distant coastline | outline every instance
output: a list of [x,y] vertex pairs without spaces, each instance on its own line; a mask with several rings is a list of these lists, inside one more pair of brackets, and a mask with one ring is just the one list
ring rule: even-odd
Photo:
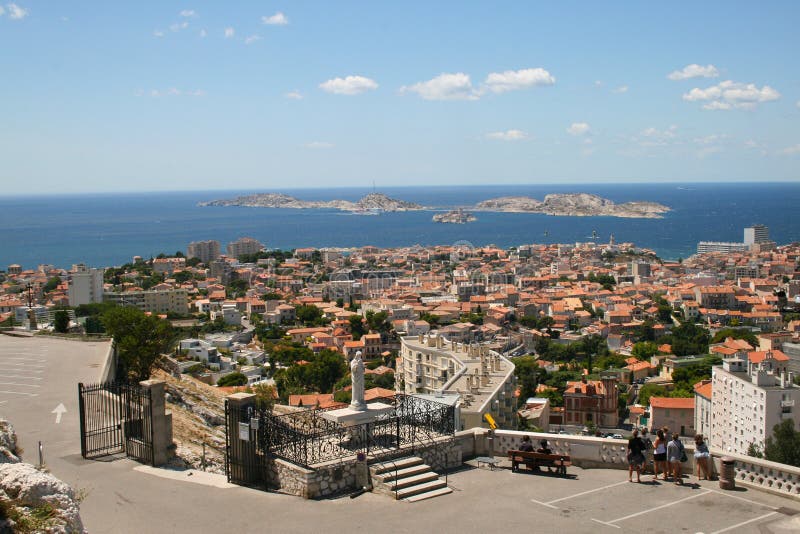
[[[528,196],[510,196],[494,198],[478,202],[474,207],[468,208],[473,211],[519,213],[534,213],[557,216],[606,216],[628,218],[662,218],[662,214],[670,211],[669,207],[656,202],[646,201],[631,201],[619,204],[597,195],[586,193],[547,194],[542,201]],[[232,198],[199,202],[199,206],[307,209],[336,209],[353,213],[372,214],[376,212],[429,211],[433,208],[389,197],[381,193],[371,193],[354,202],[347,200],[304,200],[282,193],[259,193]],[[453,215],[442,219],[434,217],[434,222],[454,222]]]

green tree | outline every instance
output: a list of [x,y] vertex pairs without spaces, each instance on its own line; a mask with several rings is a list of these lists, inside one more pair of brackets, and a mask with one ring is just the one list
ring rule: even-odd
[[322,310],[316,306],[312,305],[301,305],[296,307],[296,318],[300,321],[307,327],[318,326],[324,323]]
[[101,320],[107,332],[114,340],[123,375],[133,381],[147,380],[163,352],[167,351],[173,339],[173,330],[170,323],[153,315],[148,315],[136,308],[130,307],[116,307],[107,311],[101,316]]
[[745,329],[723,328],[716,333],[711,340],[711,344],[714,344],[723,342],[729,337],[736,339],[740,339],[745,341],[755,348],[759,346],[758,340],[751,330]]
[[48,279],[47,283],[43,287],[43,292],[48,293],[56,289],[61,282],[60,277],[56,276]]
[[795,430],[793,419],[786,419],[773,427],[773,435],[766,440],[764,448],[764,456],[767,460],[794,466],[800,468],[800,431]]
[[370,330],[384,334],[391,330],[391,324],[388,320],[388,313],[384,311],[378,312],[367,311],[366,316],[367,323],[370,329]]
[[654,355],[658,352],[658,346],[656,343],[649,341],[642,341],[634,344],[630,353],[635,357],[640,360],[648,360]]
[[234,372],[220,378],[217,382],[217,386],[241,386],[246,385],[248,381],[247,377],[243,374],[239,372]]
[[54,319],[54,330],[59,333],[64,333],[68,332],[70,319],[67,310],[59,310],[55,312]]
[[360,315],[351,315],[348,319],[350,324],[351,334],[353,335],[353,339],[357,341],[367,332],[363,319]]
[[638,403],[643,406],[648,406],[650,397],[662,397],[667,396],[667,392],[664,387],[652,384],[645,384],[639,391],[638,399]]

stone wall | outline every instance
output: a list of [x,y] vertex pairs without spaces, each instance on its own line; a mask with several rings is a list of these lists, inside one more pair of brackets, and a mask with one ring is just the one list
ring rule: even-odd
[[719,473],[719,458],[723,456],[731,457],[735,460],[734,468],[736,485],[738,484],[763,490],[768,492],[791,497],[800,500],[800,468],[756,458],[734,454],[724,453],[720,451],[712,451],[714,458],[715,467]]
[[350,492],[356,490],[356,458],[352,457],[345,460],[320,466],[312,470],[303,468],[280,459],[272,459],[267,461],[267,469],[268,483],[271,489],[275,489],[308,499],[322,498]]

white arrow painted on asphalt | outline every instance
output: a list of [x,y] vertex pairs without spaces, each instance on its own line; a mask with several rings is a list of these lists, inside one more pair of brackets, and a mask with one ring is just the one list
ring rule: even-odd
[[56,424],[60,424],[61,420],[63,414],[67,411],[63,403],[61,403],[50,413],[54,413],[56,414],[56,418],[55,422]]

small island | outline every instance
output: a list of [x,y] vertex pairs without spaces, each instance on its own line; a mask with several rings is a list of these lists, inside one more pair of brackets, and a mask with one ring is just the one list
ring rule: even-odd
[[[434,215],[433,222],[442,223],[463,224],[477,220],[471,211],[521,213],[533,213],[557,216],[606,216],[628,218],[660,218],[671,209],[659,203],[646,201],[634,201],[617,204],[610,200],[593,194],[583,193],[571,193],[567,194],[547,194],[542,201],[526,196],[506,196],[481,201],[467,211],[461,208]],[[436,209],[418,204],[388,197],[384,194],[375,192],[369,194],[354,202],[347,200],[303,200],[281,193],[264,193],[241,196],[230,199],[224,199],[200,202],[198,206],[225,206],[296,209],[333,209],[360,215],[376,215],[380,213],[431,210]]]
[[445,213],[441,213],[435,214],[432,218],[433,222],[441,223],[460,224],[464,224],[478,220],[472,213],[463,210],[460,208],[458,209],[449,211]]
[[581,193],[572,193],[568,194],[552,194],[546,195],[543,201],[524,196],[512,197],[500,197],[479,202],[473,209],[477,211],[529,213],[537,213],[558,216],[608,216],[628,218],[662,218],[662,214],[671,211],[669,207],[658,203],[645,201],[635,201],[617,204],[612,201],[593,194]]
[[302,209],[336,209],[357,214],[374,214],[380,212],[417,211],[427,209],[421,205],[391,198],[381,193],[372,193],[365,196],[355,202],[344,200],[316,201],[304,201],[288,195],[279,193],[265,193],[242,196],[231,199],[224,199],[198,203],[199,206],[225,206]]

